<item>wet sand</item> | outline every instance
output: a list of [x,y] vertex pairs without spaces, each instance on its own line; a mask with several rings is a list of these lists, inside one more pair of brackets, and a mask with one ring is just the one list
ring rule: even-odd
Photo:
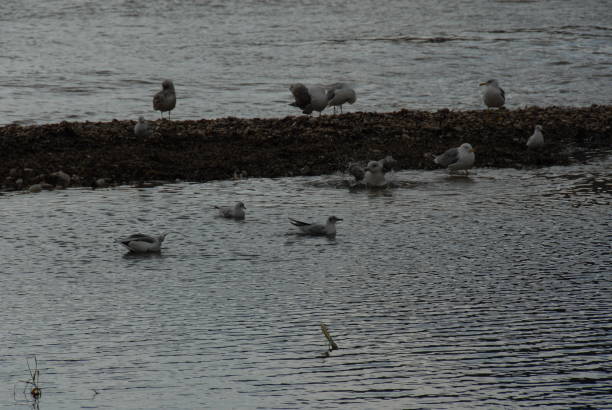
[[[436,112],[405,110],[387,113],[351,113],[318,117],[292,116],[279,119],[240,119],[231,117],[212,120],[182,121],[157,120],[150,123],[154,131],[150,137],[138,138],[132,133],[136,120],[101,122],[63,122],[56,124],[28,126],[8,125],[0,128],[0,178],[3,190],[26,189],[34,184],[49,189],[59,186],[100,186],[120,184],[142,185],[149,182],[178,180],[199,182],[242,177],[280,177],[300,175],[317,175],[346,170],[350,162],[363,162],[391,155],[397,160],[399,169],[436,169],[431,157],[464,142],[472,143],[476,151],[476,167],[535,167],[568,164],[585,159],[595,152],[609,150],[612,145],[612,106],[592,106],[583,108],[559,107],[462,111],[440,110]],[[531,151],[524,145],[537,123],[543,126],[545,147]]]

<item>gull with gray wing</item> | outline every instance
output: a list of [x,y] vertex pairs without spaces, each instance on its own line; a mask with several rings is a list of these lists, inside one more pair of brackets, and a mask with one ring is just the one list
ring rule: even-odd
[[240,219],[245,219],[245,212],[246,208],[243,202],[238,202],[233,206],[215,206],[215,208],[219,210],[219,215],[225,218]]
[[483,95],[483,101],[488,108],[498,108],[502,107],[505,103],[505,94],[504,90],[500,87],[498,81],[494,79],[491,79],[487,81],[480,84],[480,86],[486,86]]
[[115,241],[125,247],[131,252],[137,253],[160,252],[161,248],[161,245],[165,238],[167,234],[163,234],[155,236],[153,236],[142,234],[134,234],[127,237],[118,239]]
[[469,143],[464,143],[459,147],[449,149],[442,154],[434,157],[434,162],[444,167],[448,168],[451,173],[460,170],[465,170],[466,176],[468,172],[468,169],[473,166],[475,159],[474,149],[472,147]]
[[310,115],[313,111],[318,111],[320,116],[322,111],[328,106],[328,96],[324,87],[316,85],[310,86],[306,86],[300,83],[295,83],[290,86],[290,90],[295,100],[295,101],[289,104],[290,105],[300,108],[304,114]]
[[315,236],[335,236],[336,232],[336,222],[343,220],[335,216],[330,216],[327,220],[325,224],[320,224],[308,223],[289,218],[291,224],[295,226],[299,229],[301,234]]
[[342,114],[342,105],[346,103],[354,104],[356,100],[356,95],[355,90],[344,83],[337,83],[330,86],[327,91],[328,106],[334,107],[333,108],[334,115],[336,112],[336,107],[339,106],[340,112]]

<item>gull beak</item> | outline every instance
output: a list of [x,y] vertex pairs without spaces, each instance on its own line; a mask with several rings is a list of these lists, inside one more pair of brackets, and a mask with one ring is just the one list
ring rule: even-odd
[[336,218],[336,221],[343,221],[343,219],[341,218]]
[[481,83],[480,82],[479,86],[487,85],[487,83],[485,82]]
[[474,153],[477,151],[473,148],[469,150],[471,151],[470,152]]

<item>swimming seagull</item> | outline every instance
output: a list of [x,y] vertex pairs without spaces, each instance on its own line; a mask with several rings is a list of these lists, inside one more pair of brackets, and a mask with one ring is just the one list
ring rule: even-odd
[[163,112],[168,112],[168,119],[170,119],[170,112],[175,108],[176,104],[176,96],[174,86],[172,80],[164,80],[162,83],[162,90],[155,94],[153,101],[153,109],[160,112],[163,120]]
[[290,105],[300,108],[304,114],[310,115],[314,111],[318,111],[320,116],[322,111],[327,107],[328,101],[328,96],[324,87],[315,85],[307,87],[300,83],[291,84],[289,88],[293,95],[295,101],[289,104]]
[[116,240],[116,242],[120,243],[130,251],[137,253],[160,252],[161,248],[161,245],[165,238],[167,234],[163,234],[156,236],[152,236],[141,234],[134,234],[125,238],[121,238]]
[[459,148],[451,148],[442,154],[434,157],[434,162],[449,169],[451,173],[460,170],[465,170],[465,174],[467,175],[468,169],[473,166],[475,159],[474,149],[472,147],[469,143],[463,143]]
[[147,122],[143,116],[140,116],[137,123],[134,127],[134,132],[135,136],[140,137],[146,137],[150,135],[151,133],[148,122]]
[[342,221],[342,219],[335,216],[330,216],[327,220],[326,225],[320,224],[315,224],[303,222],[290,218],[289,217],[290,223],[299,228],[302,234],[316,236],[335,236],[336,232],[336,227],[335,225],[337,221]]
[[363,181],[367,187],[384,187],[387,183],[384,172],[383,160],[379,161],[370,161],[366,168],[365,175]]
[[215,206],[215,208],[219,210],[219,215],[226,218],[241,219],[245,219],[245,206],[243,202],[238,202],[233,206]]
[[335,114],[337,105],[340,109],[340,113],[342,113],[342,105],[345,103],[353,104],[356,100],[356,94],[354,89],[343,83],[335,83],[327,92],[328,106],[332,106]]
[[494,79],[491,79],[486,82],[480,84],[480,86],[486,86],[483,96],[483,100],[486,106],[489,108],[493,107],[496,108],[502,107],[505,103],[505,93],[503,89],[499,86],[498,81]]
[[542,126],[540,125],[536,125],[533,133],[529,138],[526,144],[528,148],[535,148],[540,147],[544,145],[544,138],[542,132]]

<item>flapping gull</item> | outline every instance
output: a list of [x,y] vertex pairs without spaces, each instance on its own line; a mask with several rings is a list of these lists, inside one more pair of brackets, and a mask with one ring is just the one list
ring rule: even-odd
[[363,181],[368,187],[384,187],[387,183],[383,169],[383,160],[378,161],[371,161],[368,163]]
[[138,120],[138,121],[134,127],[134,132],[135,136],[140,137],[146,137],[150,135],[151,133],[148,122],[145,120],[143,116],[140,116]]
[[388,172],[392,170],[398,165],[398,161],[393,158],[393,157],[389,155],[379,161],[382,164],[384,172]]
[[348,172],[352,175],[354,176],[356,181],[361,181],[363,180],[365,176],[365,172],[364,170],[359,164],[355,163],[350,163],[349,165]]
[[134,234],[125,238],[121,238],[116,240],[116,242],[120,243],[130,251],[137,253],[160,252],[161,248],[161,245],[165,238],[167,234],[163,234],[156,236],[152,236],[141,234]]
[[219,210],[219,215],[226,218],[241,219],[245,219],[245,210],[246,208],[243,202],[238,202],[233,206],[215,206],[215,208]]
[[542,132],[542,126],[540,125],[536,125],[533,133],[529,138],[526,144],[528,148],[535,148],[540,147],[544,145],[544,138]]
[[290,218],[289,217],[290,223],[299,228],[302,234],[308,235],[319,236],[334,236],[336,233],[336,227],[335,225],[337,221],[342,221],[342,219],[335,216],[330,216],[327,220],[326,225],[320,224],[315,224],[303,222]]
[[448,149],[447,151],[440,155],[433,158],[435,163],[447,168],[452,172],[460,170],[465,170],[467,176],[468,169],[473,166],[475,159],[474,149],[472,147],[469,143],[463,143],[460,147]]
[[290,86],[290,90],[294,97],[295,101],[289,104],[290,105],[300,108],[304,114],[310,114],[314,111],[318,111],[320,115],[323,110],[327,107],[328,101],[328,97],[325,88],[321,86],[306,86],[300,83],[295,83]]
[[344,83],[336,83],[329,88],[327,92],[328,106],[333,106],[333,112],[336,113],[336,106],[339,106],[341,114],[342,112],[342,105],[346,103],[353,104],[356,100],[356,94],[353,88],[350,87]]
[[168,120],[170,117],[170,112],[175,108],[176,104],[176,96],[174,86],[172,80],[164,80],[162,83],[162,90],[155,94],[153,101],[153,109],[160,112],[163,119],[163,112],[168,112]]
[[483,101],[487,107],[492,108],[490,107],[497,108],[502,107],[505,103],[505,94],[504,90],[500,87],[497,80],[492,79],[480,84],[480,86],[486,86],[483,96]]

